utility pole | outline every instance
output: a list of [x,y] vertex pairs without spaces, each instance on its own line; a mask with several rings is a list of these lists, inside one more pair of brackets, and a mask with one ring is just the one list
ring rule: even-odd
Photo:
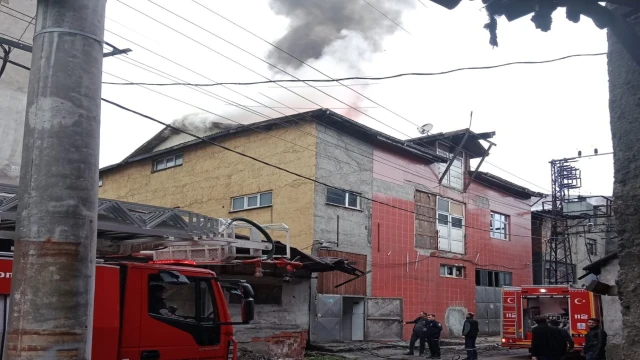
[[17,239],[15,243],[13,274],[4,359],[90,359],[92,333],[97,214],[98,165],[103,37],[106,0],[38,0],[25,124],[17,220]]

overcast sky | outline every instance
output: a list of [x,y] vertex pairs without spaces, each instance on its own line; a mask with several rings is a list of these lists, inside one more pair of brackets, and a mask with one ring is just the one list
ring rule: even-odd
[[[595,147],[602,153],[611,151],[606,56],[576,58],[542,65],[516,65],[499,69],[464,71],[442,76],[412,77],[372,82],[376,84],[353,86],[362,94],[407,119],[407,121],[342,87],[324,87],[320,89],[351,105],[358,106],[374,120],[315,90],[296,84],[292,91],[374,128],[400,138],[418,135],[415,124],[433,123],[435,133],[468,127],[470,110],[474,112],[472,131],[495,131],[496,146],[482,168],[537,191],[548,191],[550,187],[549,159],[576,156],[579,149],[589,155]],[[342,37],[324,49],[320,58],[308,62],[331,77],[391,75],[408,72],[435,72],[457,68],[498,64],[507,62],[545,60],[572,54],[606,52],[606,32],[596,28],[588,18],[575,25],[564,18],[564,11],[556,11],[551,33],[537,31],[528,16],[510,23],[500,18],[498,30],[499,48],[491,48],[488,34],[483,28],[487,18],[480,1],[465,1],[452,12],[428,1],[403,0],[402,6],[389,8],[380,1],[368,0],[404,28],[405,32],[361,0],[344,0],[357,9],[356,15],[380,22],[375,30],[381,39],[378,47],[355,27],[342,32]],[[134,9],[114,0],[107,3],[106,40],[119,47],[134,50],[127,56],[109,58],[104,61],[104,71],[133,82],[168,82],[163,78],[124,62],[135,60],[192,83],[260,81],[264,78],[216,54],[214,50],[269,78],[290,78],[244,52],[147,1],[124,1]],[[183,87],[151,87],[156,91],[172,96],[184,102],[173,100],[138,86],[104,85],[103,97],[167,122],[188,114],[212,112],[242,123],[264,119],[194,90]],[[157,132],[161,126],[103,103],[100,165],[105,166],[119,161]],[[280,40],[297,21],[275,13],[268,0],[202,1],[206,6],[272,42]],[[267,58],[272,47],[190,1],[153,1],[262,59]],[[292,107],[313,108],[318,106],[274,85],[230,87],[242,95],[220,87],[203,89],[239,103],[252,106],[281,106],[264,95]],[[582,194],[611,194],[613,178],[612,155],[580,160],[583,177]],[[308,68],[290,69],[297,77],[322,79],[326,77]],[[267,117],[283,116],[268,108],[255,107]],[[308,3],[321,0],[279,0],[278,3]],[[123,81],[105,74],[103,81]],[[170,62],[142,48],[142,46],[166,57]],[[192,40],[162,25],[162,23],[194,39]],[[294,112],[288,109],[276,109],[288,115]],[[323,16],[309,20],[323,22]],[[351,81],[360,85],[366,81]]]

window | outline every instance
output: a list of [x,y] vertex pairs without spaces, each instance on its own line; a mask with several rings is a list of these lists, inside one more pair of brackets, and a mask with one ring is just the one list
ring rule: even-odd
[[218,317],[217,308],[210,280],[203,278],[197,278],[180,276],[189,282],[182,284],[165,283],[159,273],[148,276],[148,312],[152,322],[145,321],[142,325],[154,329],[157,325],[156,320],[179,330],[191,334],[198,345],[217,345],[220,341],[220,326],[216,324]]
[[100,176],[98,182],[99,187],[102,187],[103,183],[103,179],[102,176]]
[[155,160],[153,166],[153,171],[158,171],[182,165],[183,163],[183,154],[177,154],[169,156],[159,159]]
[[265,192],[263,193],[255,194],[232,198],[232,204],[231,211],[238,211],[262,207],[272,206],[272,192]]
[[490,219],[490,234],[491,238],[504,240],[508,240],[508,216],[499,213],[491,212]]
[[[464,174],[464,165],[463,152],[461,151],[458,157],[454,161],[449,169],[442,182],[442,184],[446,185],[459,190],[463,190]],[[453,157],[449,146],[442,143],[437,143],[437,154],[452,159]],[[439,163],[439,175],[441,177],[448,164],[446,163]]]
[[587,238],[586,241],[586,246],[588,255],[590,255],[594,256],[598,255],[597,246],[597,242],[595,239]]
[[462,266],[448,265],[444,265],[444,264],[440,266],[440,276],[445,277],[464,278],[464,267]]
[[334,205],[342,206],[355,209],[360,209],[360,196],[344,191],[332,188],[327,188],[327,192],[326,203]]
[[[250,284],[254,290],[254,294],[253,298],[256,305],[282,305],[282,292],[283,288],[281,284],[276,285],[270,284]],[[230,304],[242,304],[242,297],[238,295],[234,294],[230,294],[229,301]]]
[[495,287],[512,286],[512,273],[510,272],[494,271],[490,270],[476,269],[476,275],[475,273],[476,282],[476,286]]
[[458,253],[464,253],[464,230],[463,232],[464,222],[463,208],[462,204],[456,203],[446,199],[438,198],[437,202],[438,234],[438,250],[447,251]]

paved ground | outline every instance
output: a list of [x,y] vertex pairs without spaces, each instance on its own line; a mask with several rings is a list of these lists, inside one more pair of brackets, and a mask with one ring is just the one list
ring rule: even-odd
[[[375,349],[377,350],[361,351],[350,353],[345,353],[335,354],[350,359],[404,359],[408,360],[413,359],[425,359],[425,357],[413,356],[406,356],[402,354],[407,350],[401,349]],[[485,359],[498,360],[524,360],[529,359],[528,350],[509,350],[497,349],[495,350],[483,350],[479,352],[479,360]],[[460,360],[466,358],[466,353],[462,350],[452,349],[443,349],[442,354],[442,359],[449,360]]]

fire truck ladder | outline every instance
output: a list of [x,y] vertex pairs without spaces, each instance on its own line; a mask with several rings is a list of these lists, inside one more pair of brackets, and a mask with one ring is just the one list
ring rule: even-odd
[[[98,243],[98,256],[127,256],[152,251],[154,260],[171,259],[182,259],[205,263],[223,262],[240,257],[251,258],[260,257],[264,251],[271,250],[271,244],[264,242],[262,234],[255,228],[248,224],[240,222],[231,223],[230,219],[216,218],[177,208],[167,208],[107,199],[99,199],[97,235]],[[16,240],[16,225],[18,198],[16,186],[0,184],[0,239]],[[290,254],[290,241],[289,228],[284,224],[259,225],[267,231],[281,233],[278,237],[286,239],[286,255],[280,255],[288,258]],[[245,249],[239,254],[236,250],[241,248]]]

